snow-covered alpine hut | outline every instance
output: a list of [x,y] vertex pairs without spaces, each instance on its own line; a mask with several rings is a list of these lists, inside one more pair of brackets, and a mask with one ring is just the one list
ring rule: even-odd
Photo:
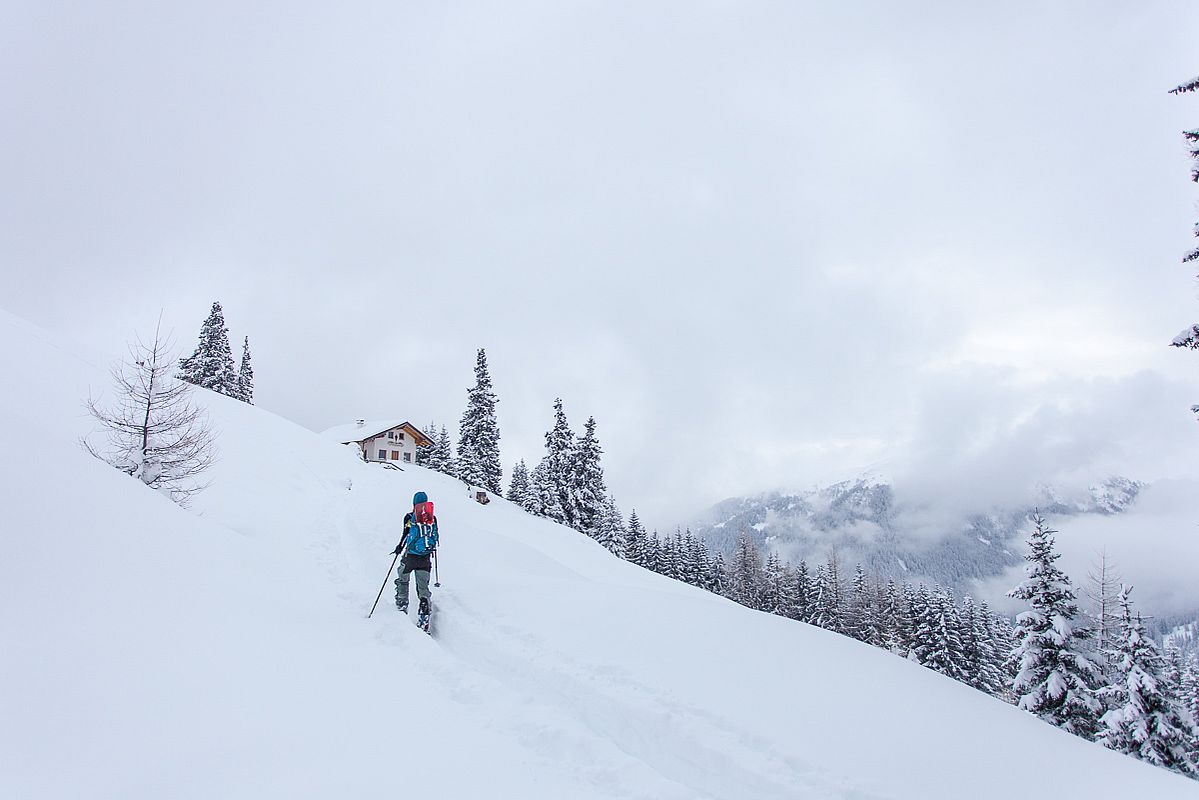
[[343,444],[357,444],[361,449],[365,460],[375,462],[392,462],[415,463],[417,446],[432,446],[433,442],[415,426],[405,420],[371,421],[360,419],[353,423],[328,428],[322,435]]

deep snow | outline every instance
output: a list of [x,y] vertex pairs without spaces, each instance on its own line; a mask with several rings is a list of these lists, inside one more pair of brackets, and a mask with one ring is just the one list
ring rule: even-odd
[[[409,465],[403,473],[357,462],[351,452],[264,410],[199,391],[221,436],[212,485],[186,511],[82,452],[75,439],[92,428],[81,400],[106,385],[105,368],[10,315],[0,313],[0,370],[9,377],[0,400],[0,796],[18,798],[490,797],[495,798],[923,798],[1198,797],[1199,785],[1071,737],[985,695],[872,648],[818,629],[753,611],[622,562],[577,533],[528,515],[501,500],[482,507],[469,499],[461,483]],[[373,619],[364,618],[391,560],[400,518],[418,488],[436,501],[442,536],[436,639],[421,634],[391,603],[390,584]]]

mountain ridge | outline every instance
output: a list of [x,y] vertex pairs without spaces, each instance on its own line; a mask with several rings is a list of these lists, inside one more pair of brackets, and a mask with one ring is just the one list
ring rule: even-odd
[[1037,497],[1015,507],[982,509],[954,515],[939,515],[934,504],[904,504],[891,481],[867,475],[796,493],[770,492],[722,500],[689,526],[693,534],[705,539],[711,547],[728,553],[743,533],[760,546],[771,549],[791,561],[824,559],[833,551],[844,561],[861,564],[869,571],[884,578],[934,582],[966,591],[973,582],[994,578],[1021,562],[1022,540],[1030,515],[1036,510],[1051,520],[1093,514],[1108,516],[1122,514],[1133,506],[1147,483],[1116,475],[1079,491],[1044,485],[1037,488]]

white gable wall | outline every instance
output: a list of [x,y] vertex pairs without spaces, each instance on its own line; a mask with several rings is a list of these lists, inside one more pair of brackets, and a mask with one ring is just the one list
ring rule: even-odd
[[386,461],[401,465],[409,463],[415,463],[417,446],[414,438],[401,427],[397,427],[363,443],[367,461]]

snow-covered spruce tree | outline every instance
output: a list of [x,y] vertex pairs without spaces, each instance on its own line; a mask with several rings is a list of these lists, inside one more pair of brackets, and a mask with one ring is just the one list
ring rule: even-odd
[[688,582],[688,571],[689,567],[687,550],[682,531],[676,527],[675,533],[670,537],[668,550],[673,566],[673,573],[671,577],[682,582]]
[[780,570],[778,591],[779,597],[777,614],[791,619],[797,619],[799,603],[797,588],[796,568],[784,561]]
[[987,603],[983,601],[975,608],[972,603],[971,626],[972,630],[970,636],[976,649],[976,661],[972,685],[984,692],[1006,700],[1010,698],[1011,677],[1006,668],[1011,649],[1011,643],[1006,623],[996,618],[991,612]]
[[961,682],[969,683],[967,660],[962,639],[962,623],[952,590],[937,586],[931,593],[928,618],[932,628],[928,631],[927,647],[922,662],[925,666]]
[[558,487],[551,474],[548,457],[542,459],[530,474],[529,508],[525,509],[555,521],[562,521],[565,516],[560,504]]
[[623,559],[627,556],[626,532],[621,514],[614,500],[610,497],[605,500],[598,523],[596,539],[604,547],[618,557]]
[[243,342],[243,352],[237,376],[237,390],[236,397],[246,403],[253,405],[254,381],[254,374],[251,362],[251,356],[247,335]]
[[777,554],[771,552],[765,560],[759,597],[760,610],[773,614],[779,614],[781,605],[782,593],[781,586],[782,566]]
[[453,445],[447,429],[443,424],[438,434],[430,436],[434,443],[427,456],[427,467],[452,477],[457,477],[457,466],[453,454]]
[[628,560],[642,567],[646,567],[646,550],[647,546],[645,529],[641,523],[635,509],[632,509],[626,528],[627,532]]
[[663,564],[662,545],[658,531],[654,529],[646,541],[646,561],[645,566],[652,571],[663,575]]
[[905,648],[907,659],[923,665],[926,663],[926,658],[933,645],[932,638],[935,625],[932,595],[926,585],[922,584],[912,592],[908,606],[910,636]]
[[792,595],[794,599],[794,603],[791,614],[791,618],[801,621],[807,622],[809,618],[810,606],[810,600],[812,593],[812,585],[806,560],[802,559],[793,574],[793,584]]
[[692,535],[688,528],[687,533],[691,538],[689,558],[695,575],[695,585],[709,591],[710,553],[704,539]]
[[675,580],[679,579],[681,568],[679,546],[681,536],[678,531],[673,535],[668,535],[663,537],[659,560],[660,574]]
[[919,663],[928,667],[931,654],[936,646],[936,639],[938,603],[938,594],[941,590],[940,586],[936,584],[931,588],[921,585],[917,591],[917,624],[916,637],[917,645],[914,652]]
[[829,629],[841,634],[845,634],[846,610],[845,593],[843,587],[843,580],[840,559],[835,549],[830,551],[826,563],[828,586],[832,608],[834,612],[830,621]]
[[500,437],[496,415],[497,398],[493,391],[484,348],[477,352],[475,371],[475,384],[468,392],[467,405],[461,420],[458,447],[458,478],[471,485],[481,487],[496,495],[502,494],[502,469],[500,463],[499,445]]
[[430,444],[422,444],[418,443],[416,447],[415,464],[422,467],[431,468],[430,462],[433,450],[437,440],[438,432],[436,425],[432,420],[420,430],[427,439]]
[[685,534],[677,529],[673,539],[673,548],[675,552],[676,564],[676,580],[693,585],[696,581],[689,531]]
[[654,572],[673,579],[675,571],[675,562],[672,544],[672,538],[670,534],[662,535],[659,539],[657,531],[655,531],[655,541]]
[[735,546],[730,572],[730,597],[739,603],[751,608],[758,608],[760,604],[762,577],[761,557],[756,546],[745,533],[741,533]]
[[696,540],[689,528],[679,540],[680,562],[680,574],[679,579],[691,585],[699,586],[701,582],[701,567],[699,561],[699,554]]
[[984,658],[982,652],[988,638],[985,626],[979,623],[979,612],[970,595],[965,595],[959,610],[961,626],[961,642],[964,659],[965,674],[961,681],[974,688],[983,690],[981,677]]
[[707,543],[702,538],[695,540],[695,566],[699,571],[698,585],[700,589],[705,589],[712,592],[712,554],[707,547]]
[[[900,630],[900,646],[898,654],[906,659],[919,662],[920,643],[918,639],[918,634],[922,612],[922,592],[918,592],[913,585],[905,581],[902,586],[902,612]],[[923,603],[927,604],[927,593],[924,589]]]
[[215,460],[215,435],[202,411],[192,403],[190,385],[172,376],[175,360],[170,342],[157,329],[149,345],[139,339],[129,345],[129,358],[113,365],[110,370],[117,394],[109,404],[89,398],[85,406],[106,431],[106,445],[93,445],[86,436],[80,442],[90,453],[151,487],[162,491],[183,506],[195,492],[203,488],[200,477]]
[[220,303],[214,302],[209,316],[202,325],[197,349],[192,355],[179,361],[177,377],[183,381],[233,397],[238,397],[238,383],[229,338]]
[[726,597],[730,597],[730,588],[728,570],[723,553],[717,551],[712,561],[711,573],[709,580],[710,590],[715,594]]
[[575,457],[574,450],[575,438],[568,424],[561,399],[557,398],[554,404],[555,418],[554,425],[545,435],[546,456],[543,461],[545,468],[545,477],[556,494],[556,501],[552,504],[546,503],[545,515],[552,519],[573,526],[575,522],[574,514],[575,504],[572,494],[573,476]]
[[[1184,706],[1189,712],[1191,724],[1199,738],[1199,664],[1196,660],[1196,656],[1192,654],[1185,662],[1181,685],[1181,700]],[[1199,749],[1199,741],[1196,748]]]
[[883,637],[879,625],[876,593],[861,564],[857,564],[851,585],[847,615],[847,634],[872,646],[882,646]]
[[1109,654],[1116,680],[1101,691],[1113,700],[1111,710],[1104,714],[1098,741],[1108,747],[1152,764],[1193,776],[1198,772],[1191,753],[1193,746],[1193,730],[1176,698],[1170,695],[1168,683],[1163,678],[1164,664],[1151,637],[1146,636],[1140,616],[1131,614],[1130,587],[1123,587],[1118,597],[1121,617],[1121,628]]
[[997,667],[1004,677],[1002,688],[992,694],[1008,703],[1017,704],[1020,698],[1015,694],[1013,687],[1020,665],[1018,642],[1013,624],[1008,618],[997,615],[990,615],[990,629],[997,656]]
[[689,564],[688,563],[688,556],[682,533],[677,527],[675,534],[671,537],[670,550],[674,571],[672,577],[676,580],[683,582],[687,582]]
[[882,595],[881,602],[879,627],[882,640],[880,646],[897,655],[905,655],[902,645],[904,638],[904,613],[902,595],[899,588],[892,579],[888,579],[887,583]]
[[836,630],[839,626],[839,610],[835,594],[827,565],[821,564],[817,568],[812,581],[812,592],[808,605],[808,623],[830,630]]
[[512,468],[510,483],[506,499],[523,507],[526,495],[529,490],[529,472],[523,458]]
[[1094,693],[1101,672],[1085,647],[1092,631],[1074,624],[1079,613],[1075,591],[1069,579],[1054,563],[1060,556],[1055,552],[1053,531],[1039,514],[1035,514],[1029,542],[1025,580],[1007,594],[1011,597],[1027,601],[1029,608],[1016,617],[1016,628],[1018,670],[1013,683],[1013,692],[1019,698],[1018,706],[1065,730],[1091,740],[1096,735],[1101,706]]
[[852,638],[862,640],[859,634],[860,616],[867,601],[867,585],[864,569],[860,563],[855,566],[854,576],[850,579],[850,584],[846,606],[844,610],[845,633]]
[[572,514],[574,527],[592,538],[599,538],[600,528],[604,523],[605,505],[607,493],[601,461],[602,449],[595,432],[596,424],[594,417],[589,417],[585,425],[585,434],[578,438],[573,450],[573,462],[570,473],[570,489],[569,496],[574,505]]
[[1168,685],[1170,693],[1176,697],[1180,697],[1183,671],[1185,666],[1182,652],[1174,642],[1170,640],[1163,649],[1163,663],[1162,678]]

